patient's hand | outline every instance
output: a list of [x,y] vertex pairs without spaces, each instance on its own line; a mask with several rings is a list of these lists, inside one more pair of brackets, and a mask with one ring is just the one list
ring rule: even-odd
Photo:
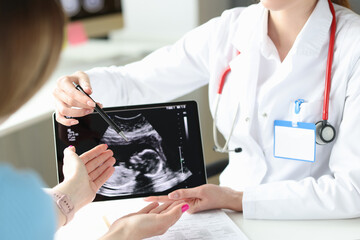
[[75,147],[69,147],[64,150],[64,164],[63,168],[64,176],[64,181],[58,185],[53,189],[69,196],[73,204],[74,204],[75,212],[85,205],[91,202],[95,197],[98,190],[114,172],[115,159],[113,157],[113,153],[111,150],[107,150],[107,144],[102,144],[81,155],[80,158],[75,152]]
[[235,191],[227,187],[223,187],[216,185],[210,184],[206,184],[198,187],[186,189],[182,189],[174,191],[170,193],[166,196],[154,196],[145,198],[145,201],[160,202],[169,202],[173,201],[182,200],[189,204],[189,213],[193,213],[213,209],[219,209],[224,208],[231,209],[237,211],[242,211],[242,199],[243,193]]
[[164,234],[167,230],[179,220],[183,212],[184,212],[188,209],[188,205],[182,201],[176,201],[174,202],[168,202],[161,205],[157,203],[152,203],[147,206],[138,212],[130,214],[119,219],[114,222],[110,227],[109,231],[103,236],[102,240],[123,239],[130,239],[134,240],[148,238],[150,237]]

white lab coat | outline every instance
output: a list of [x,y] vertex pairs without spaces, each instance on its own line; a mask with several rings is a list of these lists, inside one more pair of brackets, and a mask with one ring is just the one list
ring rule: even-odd
[[[226,81],[219,107],[217,125],[224,137],[228,136],[237,107],[241,108],[230,144],[230,148],[243,147],[243,153],[230,153],[230,163],[220,177],[220,184],[244,192],[243,205],[245,218],[258,219],[324,219],[360,217],[360,149],[358,145],[360,136],[360,58],[360,17],[348,9],[335,5],[337,20],[337,28],[330,99],[329,121],[337,131],[337,136],[334,142],[323,146],[317,145],[316,159],[314,163],[282,159],[273,157],[273,128],[274,120],[292,120],[295,100],[300,98],[305,99],[300,112],[300,121],[314,123],[321,120],[325,73],[330,28],[332,17],[326,0],[320,0],[285,60],[281,64],[267,35],[267,11],[261,3],[245,8],[237,8],[223,12],[221,17],[214,19],[190,32],[172,46],[165,47],[156,51],[141,61],[121,67],[97,68],[88,71],[94,91],[94,97],[107,106],[168,101],[209,83],[209,97],[212,114],[214,113],[214,101],[221,73],[230,64],[232,70]],[[236,56],[237,49],[242,53]]]

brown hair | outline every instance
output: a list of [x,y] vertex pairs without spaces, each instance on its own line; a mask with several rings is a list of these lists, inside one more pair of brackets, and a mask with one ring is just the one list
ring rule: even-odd
[[54,0],[8,0],[6,1],[0,1],[0,98],[0,118],[10,115],[33,96],[47,80],[55,67],[57,63],[62,46],[65,17],[59,4]]
[[350,4],[348,0],[332,0],[333,3],[346,7],[346,8],[350,8]]
[[[350,9],[350,4],[348,0],[332,0],[333,3],[340,5],[344,7],[346,7]],[[259,0],[253,0],[257,3],[258,3],[261,1]]]

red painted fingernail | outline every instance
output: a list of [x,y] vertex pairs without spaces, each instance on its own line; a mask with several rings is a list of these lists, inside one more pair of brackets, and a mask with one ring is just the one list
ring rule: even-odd
[[183,213],[184,212],[187,211],[189,209],[189,205],[188,204],[184,204],[186,205],[183,205],[181,209]]
[[74,146],[70,145],[69,148],[73,147]]

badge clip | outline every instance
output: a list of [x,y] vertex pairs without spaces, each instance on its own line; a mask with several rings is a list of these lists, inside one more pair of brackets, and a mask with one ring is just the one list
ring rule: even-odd
[[297,127],[298,125],[299,114],[301,109],[301,104],[305,102],[305,100],[303,99],[297,99],[295,102],[295,114],[293,119],[292,124],[293,127]]

